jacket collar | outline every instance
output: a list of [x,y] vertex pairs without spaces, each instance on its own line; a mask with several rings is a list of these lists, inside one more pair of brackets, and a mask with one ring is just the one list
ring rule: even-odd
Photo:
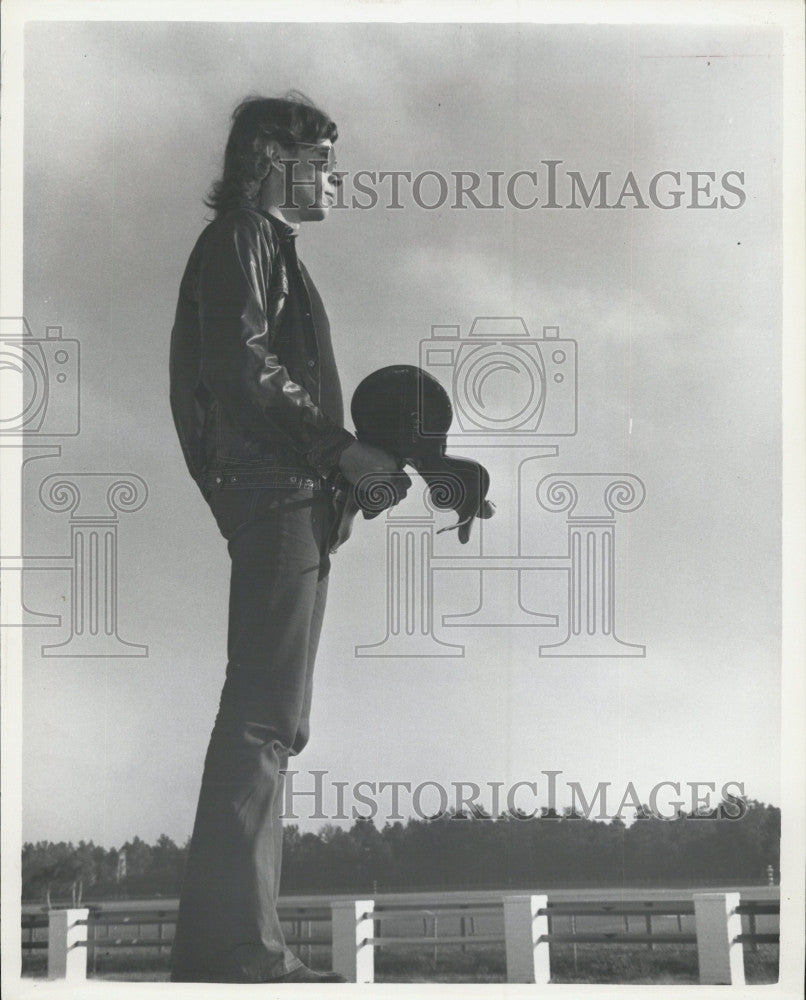
[[264,209],[258,207],[257,211],[269,220],[278,238],[281,243],[292,243],[296,238],[298,234],[299,226],[295,226],[288,223],[284,220]]

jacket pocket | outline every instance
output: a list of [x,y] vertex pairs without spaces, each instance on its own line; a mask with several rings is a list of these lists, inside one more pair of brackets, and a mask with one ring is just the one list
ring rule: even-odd
[[215,401],[213,408],[214,466],[219,467],[252,465],[268,468],[276,466],[279,462],[278,450],[262,440],[258,439],[242,428],[235,426],[229,419],[219,404]]

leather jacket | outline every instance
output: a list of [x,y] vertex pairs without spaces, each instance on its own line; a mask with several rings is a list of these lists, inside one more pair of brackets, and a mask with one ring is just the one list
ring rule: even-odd
[[[192,250],[181,283],[170,347],[170,402],[174,421],[187,467],[206,499],[216,484],[247,486],[309,486],[317,490],[334,480],[341,451],[356,438],[319,409],[319,348],[308,286],[309,276],[296,257],[293,228],[258,208],[240,207],[223,214],[205,228]],[[299,267],[297,276],[288,270]]]

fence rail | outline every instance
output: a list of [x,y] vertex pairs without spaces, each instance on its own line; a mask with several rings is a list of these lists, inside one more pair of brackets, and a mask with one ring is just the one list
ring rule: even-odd
[[[550,901],[545,894],[503,895],[497,898],[459,903],[454,901],[419,903],[395,900],[339,900],[328,904],[279,902],[280,919],[292,928],[285,941],[291,945],[308,949],[325,946],[332,948],[333,966],[352,982],[373,982],[375,949],[434,948],[455,947],[505,946],[508,982],[550,983],[551,945],[582,945],[642,946],[671,945],[696,946],[701,983],[744,985],[744,946],[755,952],[760,944],[778,944],[779,933],[757,931],[756,918],[780,915],[780,901],[741,900],[739,892],[695,893],[691,899],[632,901]],[[80,979],[97,968],[97,954],[111,949],[152,949],[161,954],[173,941],[164,931],[176,923],[177,910],[172,907],[145,909],[107,909],[97,907],[52,910],[48,913],[22,915],[23,951],[48,950],[48,977]],[[623,930],[578,930],[578,918],[616,918],[623,921]],[[409,921],[419,922],[421,933],[406,930]],[[630,918],[639,917],[641,930],[630,930]],[[668,920],[676,920],[677,931],[668,931]],[[558,923],[570,924],[570,930],[558,928]],[[750,930],[741,927],[743,916]],[[659,931],[659,920],[667,921]]]

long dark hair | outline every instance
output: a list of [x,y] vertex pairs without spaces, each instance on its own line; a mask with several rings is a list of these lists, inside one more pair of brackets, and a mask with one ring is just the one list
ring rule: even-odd
[[270,159],[267,149],[267,141],[273,139],[285,146],[293,146],[299,143],[316,143],[328,139],[334,143],[338,136],[337,126],[324,111],[318,108],[303,94],[297,91],[289,91],[282,98],[248,97],[240,102],[232,114],[232,124],[225,152],[223,174],[213,185],[204,203],[215,211],[216,217],[235,207],[255,204],[262,184],[270,169]]

